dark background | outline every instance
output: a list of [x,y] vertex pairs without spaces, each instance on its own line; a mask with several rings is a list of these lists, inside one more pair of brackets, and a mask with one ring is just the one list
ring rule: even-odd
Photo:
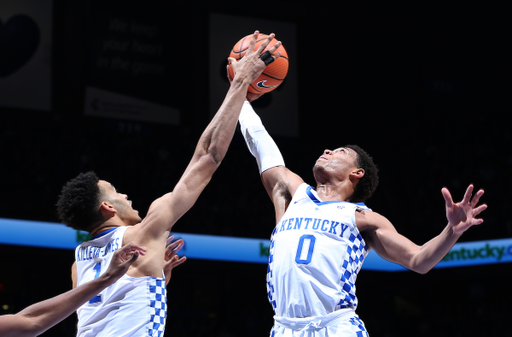
[[[446,186],[459,201],[469,183],[487,191],[481,200],[490,206],[483,214],[484,224],[465,233],[460,241],[469,241],[512,237],[512,225],[509,214],[512,160],[510,132],[510,21],[506,7],[467,3],[463,5],[353,5],[301,4],[291,1],[255,3],[181,4],[169,9],[170,18],[180,17],[173,42],[182,49],[182,63],[176,65],[175,74],[182,81],[180,90],[170,92],[181,111],[182,125],[172,126],[83,116],[85,26],[86,3],[81,1],[54,0],[53,109],[50,113],[0,107],[0,150],[2,161],[0,179],[0,217],[58,222],[54,206],[62,184],[82,171],[93,170],[103,179],[108,180],[134,201],[134,207],[144,213],[151,201],[172,189],[186,166],[201,133],[209,121],[208,106],[207,30],[209,13],[222,13],[296,23],[298,38],[299,138],[276,138],[288,167],[313,185],[312,165],[324,149],[355,143],[367,150],[380,168],[380,186],[367,205],[390,219],[401,233],[420,245],[439,233],[446,224],[441,187]],[[508,322],[512,317],[510,306],[510,264],[434,270],[422,276],[409,272],[390,273],[361,271],[358,281],[359,313],[372,336],[512,336]],[[267,336],[272,324],[272,311],[265,296],[266,265],[190,260],[176,270],[168,287],[169,316],[166,334],[172,336]],[[259,180],[256,164],[246,149],[243,138],[237,133],[222,165],[192,210],[179,221],[174,229],[181,232],[246,237],[269,238],[274,222],[273,208]],[[14,313],[33,303],[71,289],[70,268],[73,261],[73,251],[20,247],[0,245],[0,305],[9,304],[9,310],[0,309],[0,313]],[[43,336],[73,336],[76,317],[72,316]],[[149,12],[153,1],[146,2]]]

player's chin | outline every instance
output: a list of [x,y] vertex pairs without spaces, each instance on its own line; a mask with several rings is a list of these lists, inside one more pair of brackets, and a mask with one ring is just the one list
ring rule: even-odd
[[134,210],[134,217],[133,215],[134,220],[136,223],[140,223],[142,220],[142,219],[139,214],[138,211]]
[[318,170],[323,169],[323,164],[321,160],[320,159],[316,161],[313,167],[313,171],[317,171]]

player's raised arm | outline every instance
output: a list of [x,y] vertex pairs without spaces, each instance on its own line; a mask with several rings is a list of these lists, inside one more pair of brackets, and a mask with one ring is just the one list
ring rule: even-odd
[[15,315],[8,315],[0,316],[0,336],[5,337],[30,337],[39,335],[64,319],[74,312],[83,304],[99,293],[108,286],[116,282],[119,278],[125,274],[131,264],[136,261],[139,255],[144,255],[146,250],[138,245],[128,244],[116,251],[112,259],[112,262],[106,272],[97,278],[67,292],[47,300],[31,305]]
[[274,204],[276,212],[276,222],[283,215],[291,198],[295,192],[297,188],[304,181],[300,177],[285,167],[284,160],[276,144],[263,125],[260,118],[253,109],[250,102],[246,101],[243,106],[239,119],[242,133],[250,152],[256,159],[263,183]]
[[[256,31],[253,36],[249,49],[245,56],[237,62],[234,58],[228,59],[234,71],[234,77],[227,94],[221,106],[203,133],[199,140],[191,160],[188,166],[173,191],[156,200],[152,205],[143,223],[150,223],[155,228],[154,234],[159,235],[164,231],[169,231],[173,225],[184,213],[190,209],[206,186],[224,158],[235,131],[237,120],[249,86],[262,72],[269,62],[261,59],[260,54],[274,37],[273,33],[255,50],[256,38],[260,32]],[[280,45],[280,41],[268,50],[272,54]],[[268,56],[273,59],[280,54]]]
[[358,226],[364,223],[368,228],[368,243],[370,247],[376,250],[379,255],[389,260],[400,264],[407,268],[422,274],[427,272],[440,262],[453,246],[460,237],[464,231],[475,225],[481,224],[483,220],[476,217],[487,207],[485,204],[476,206],[485,191],[479,190],[472,199],[473,186],[471,184],[468,188],[462,201],[457,203],[453,202],[450,192],[444,187],[442,192],[446,202],[446,213],[449,223],[441,233],[426,243],[421,246],[415,244],[405,237],[399,234],[390,222],[385,218],[375,213],[369,212],[366,214],[356,214]]

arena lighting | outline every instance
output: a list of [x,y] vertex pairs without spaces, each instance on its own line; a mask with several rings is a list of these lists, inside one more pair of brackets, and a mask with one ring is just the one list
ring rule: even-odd
[[[259,263],[268,263],[268,256],[269,240],[192,234],[172,232],[176,239],[183,238],[186,243],[179,255],[186,255],[187,258],[238,262]],[[66,249],[74,250],[77,245],[84,241],[89,239],[88,233],[75,230],[58,223],[30,221],[0,218],[0,244],[16,245],[49,248]],[[457,243],[445,257],[435,268],[442,268],[512,262],[512,238],[504,239]],[[407,270],[400,265],[386,261],[371,250],[364,263],[362,268],[367,270],[395,272]]]

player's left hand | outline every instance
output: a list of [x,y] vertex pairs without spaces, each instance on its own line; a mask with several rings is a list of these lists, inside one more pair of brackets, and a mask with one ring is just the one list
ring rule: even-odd
[[131,265],[138,259],[139,255],[145,255],[146,249],[140,246],[136,245],[132,243],[128,243],[114,253],[112,260],[108,268],[105,272],[105,276],[113,283],[125,274]]
[[481,188],[472,198],[473,185],[469,185],[462,201],[454,204],[451,194],[447,188],[442,188],[442,193],[446,203],[446,215],[448,220],[452,227],[454,233],[459,234],[465,232],[470,226],[482,224],[484,219],[476,218],[479,214],[487,208],[487,204],[477,205],[484,192]]
[[183,239],[179,239],[173,242],[175,236],[171,235],[167,240],[166,244],[165,259],[164,270],[166,281],[166,285],[168,284],[171,278],[172,273],[172,269],[180,265],[186,261],[186,256],[179,257],[177,254],[181,249],[184,245]]

